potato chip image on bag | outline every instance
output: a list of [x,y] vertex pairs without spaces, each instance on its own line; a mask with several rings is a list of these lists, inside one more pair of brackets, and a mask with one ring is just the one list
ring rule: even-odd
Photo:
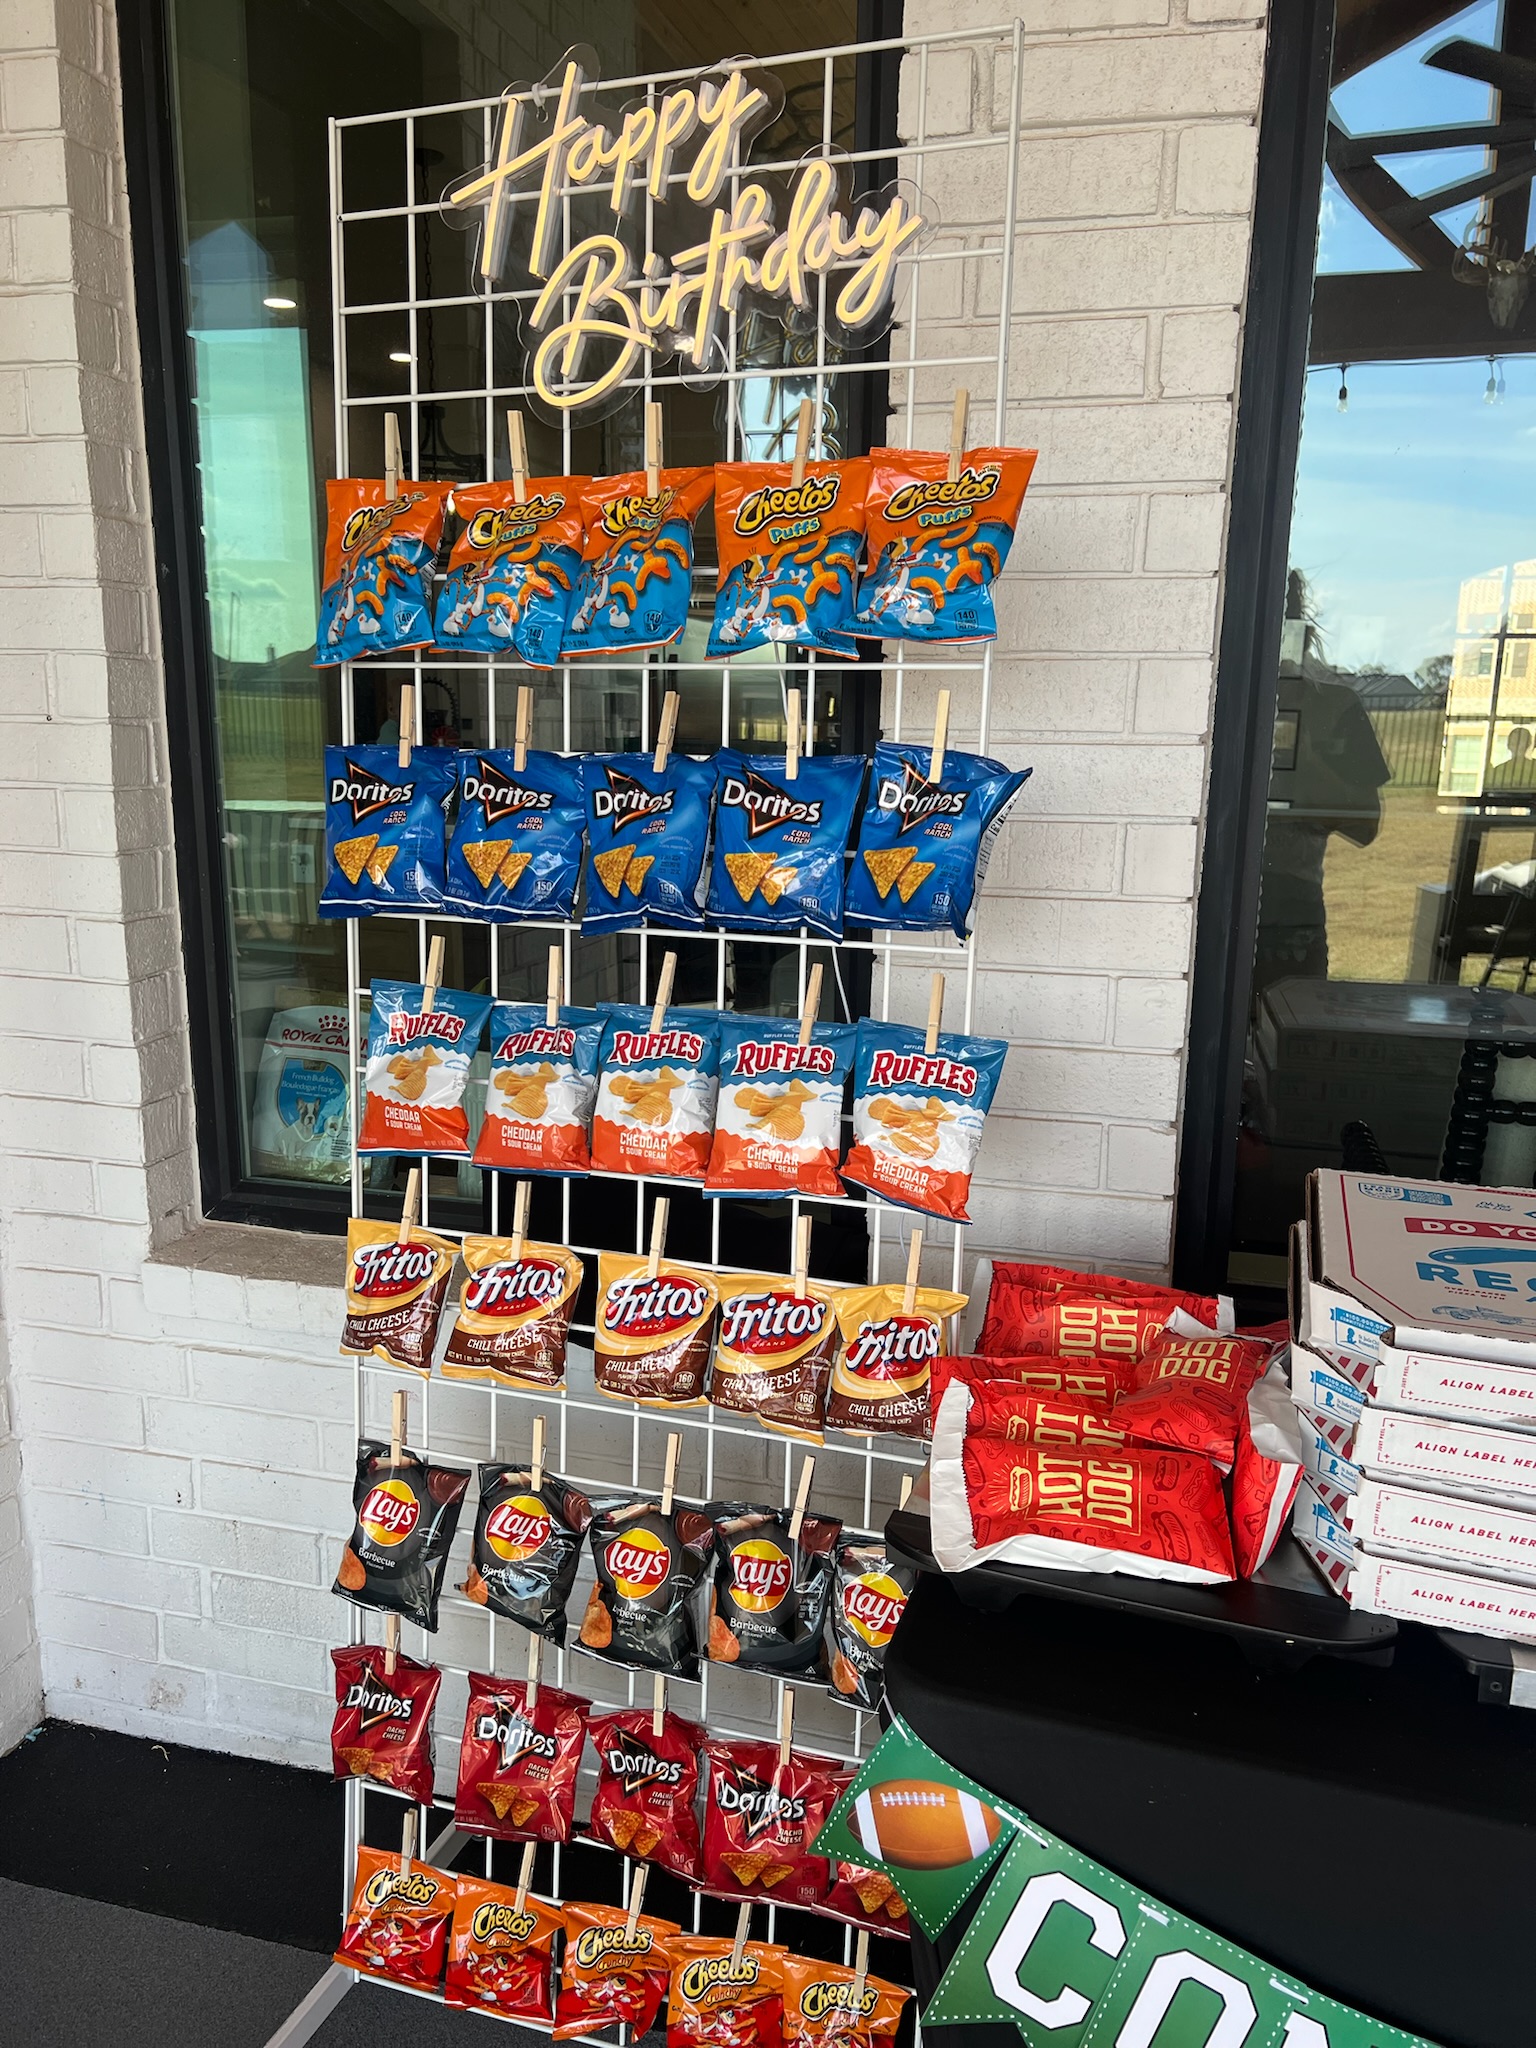
[[458,1249],[454,1242],[414,1226],[403,1240],[396,1224],[353,1218],[349,1219],[345,1322],[339,1349],[344,1355],[372,1357],[424,1374],[430,1374],[440,1319]]
[[887,930],[951,930],[964,939],[974,924],[975,905],[999,830],[1032,770],[1010,770],[992,758],[945,750],[939,780],[930,780],[931,746],[883,741],[877,745],[874,770],[860,823],[845,910],[849,923]]
[[553,753],[529,750],[521,772],[514,767],[514,749],[462,753],[458,763],[458,809],[447,856],[446,885],[450,906],[468,916],[493,922],[571,919],[574,915],[586,836],[580,764]]
[[843,461],[810,463],[797,486],[791,463],[742,463],[723,465],[717,472],[715,513],[719,570],[715,608],[706,654],[710,658],[732,658],[758,647],[804,648],[853,660],[858,569],[864,544],[866,496],[870,466],[867,457]]
[[720,1297],[718,1283],[711,1273],[662,1260],[654,1275],[647,1256],[605,1253],[599,1255],[598,1292],[594,1313],[594,1378],[600,1392],[658,1407],[703,1405],[706,1370]]
[[834,1197],[841,1192],[838,1175],[843,1097],[857,1037],[853,1025],[816,1025],[808,1044],[801,1046],[798,1020],[720,1016],[719,1090],[705,1180],[707,1195],[755,1195],[781,1193]]
[[566,1603],[574,1583],[592,1507],[584,1494],[560,1479],[543,1474],[536,1487],[529,1467],[494,1463],[479,1466],[479,1496],[469,1573],[463,1591],[470,1600],[529,1629],[561,1647],[566,1640]]
[[842,938],[846,851],[866,769],[865,756],[802,757],[793,781],[786,776],[784,758],[725,749],[719,752],[712,864],[706,909],[711,924],[730,929],[796,932],[802,927],[836,940]]
[[914,1569],[891,1560],[881,1537],[845,1533],[834,1553],[834,1586],[828,1610],[824,1654],[829,1693],[846,1704],[867,1711],[877,1710],[884,1695],[883,1669],[886,1652],[917,1578]]
[[673,752],[658,774],[652,753],[584,756],[582,774],[590,852],[583,934],[599,934],[647,923],[702,928],[711,812],[717,773],[714,759],[699,760]]
[[517,1174],[573,1175],[587,1172],[591,1164],[590,1131],[597,1090],[597,1067],[605,1020],[597,1011],[561,1006],[554,1025],[547,1024],[547,1005],[535,1003],[496,1003],[491,1009],[489,1037],[491,1064],[483,1118],[472,1161],[476,1165]]
[[364,656],[429,645],[432,639],[432,584],[450,486],[438,483],[405,482],[390,499],[384,480],[327,479],[327,529],[315,665],[333,665]]
[[1034,449],[978,448],[963,455],[959,477],[949,478],[947,453],[880,448],[872,451],[868,512],[868,569],[858,592],[857,628],[884,638],[943,643],[985,641],[997,636],[992,587],[1010,551],[1022,502],[1037,459]]
[[489,998],[444,988],[434,989],[431,1010],[424,1011],[425,985],[374,979],[370,986],[370,1011],[362,1125],[358,1140],[358,1151],[413,1155],[436,1153],[469,1156],[469,1125],[462,1102],[472,1060],[491,1006]]
[[966,1204],[984,1126],[1008,1049],[1005,1041],[941,1033],[934,1053],[926,1052],[926,1033],[919,1028],[863,1020],[859,1026],[855,1064],[853,1142],[841,1170],[843,1178],[899,1206],[961,1223],[969,1220]]
[[968,1296],[943,1290],[918,1288],[912,1309],[905,1308],[905,1287],[897,1283],[840,1291],[835,1298],[841,1341],[834,1365],[827,1411],[827,1428],[926,1437],[930,1428],[929,1382],[931,1361],[948,1349],[944,1322],[965,1308]]
[[705,1890],[727,1898],[771,1899],[779,1905],[815,1909],[823,1903],[831,1880],[827,1859],[814,1855],[810,1849],[848,1780],[829,1760],[794,1751],[782,1765],[777,1742],[742,1740],[706,1742],[704,1753],[706,1780],[703,1874]]
[[567,1843],[574,1825],[576,1783],[591,1702],[542,1682],[530,1708],[527,1682],[471,1672],[454,1811],[455,1825],[469,1834]]
[[713,468],[662,469],[658,494],[649,495],[644,470],[585,481],[581,494],[584,523],[583,559],[561,650],[561,660],[601,657],[669,644],[681,636],[690,606],[694,522],[715,488]]
[[328,746],[324,753],[326,868],[317,910],[322,919],[357,917],[383,910],[440,910],[444,902],[446,815],[454,791],[456,755],[448,748],[417,748],[408,767],[399,767],[397,745]]
[[810,1673],[818,1663],[833,1581],[833,1553],[842,1525],[836,1518],[803,1514],[797,1537],[790,1534],[792,1515],[788,1509],[734,1502],[714,1502],[706,1508],[717,1529],[707,1656],[713,1661],[784,1675]]
[[716,1407],[732,1413],[753,1414],[771,1431],[814,1443],[821,1443],[832,1364],[839,1342],[834,1291],[821,1283],[807,1281],[803,1296],[790,1278],[765,1274],[720,1275],[720,1326],[711,1377],[710,1398]]
[[450,551],[446,578],[436,611],[436,643],[444,649],[513,657],[536,667],[552,668],[558,660],[580,573],[583,524],[581,493],[590,478],[559,477],[528,480],[524,502],[517,502],[511,480],[454,488],[452,507],[465,523]]
[[[912,1991],[867,1974],[861,1988],[854,1969],[788,1955],[781,1966],[784,2048],[874,2048],[880,2042],[893,2043]],[[904,1932],[903,1928],[860,1911],[856,1893],[855,1917],[885,1934]],[[902,1921],[906,1911],[889,1878],[867,1871],[863,1876],[884,1887],[886,1900],[894,1897]],[[858,1866],[838,1864],[837,1872],[856,1870]],[[829,1907],[840,1903],[829,1896]]]
[[719,1017],[716,1012],[667,1009],[660,1031],[652,1031],[650,1006],[606,1005],[591,1148],[593,1170],[702,1182],[709,1162],[718,1093]]
[[563,1384],[568,1330],[583,1272],[583,1262],[563,1246],[524,1242],[516,1252],[511,1239],[468,1234],[461,1243],[465,1274],[459,1307],[441,1364],[444,1376],[510,1386],[551,1387]]

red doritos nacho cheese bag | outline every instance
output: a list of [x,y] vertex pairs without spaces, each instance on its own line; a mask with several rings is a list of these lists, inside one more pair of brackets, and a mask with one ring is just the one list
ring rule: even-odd
[[946,1348],[945,1319],[966,1307],[966,1295],[919,1287],[911,1310],[905,1309],[903,1284],[841,1290],[835,1297],[841,1340],[834,1367],[827,1409],[827,1427],[858,1432],[888,1432],[924,1438],[929,1432],[929,1382],[931,1362]]
[[674,1942],[666,2028],[667,2048],[781,2048],[781,1972],[787,1955],[782,1947],[751,1941],[744,1944],[739,1959],[733,1959],[734,1943],[730,1937],[683,1935]]
[[432,580],[450,486],[439,483],[406,482],[390,500],[383,480],[329,479],[326,485],[328,512],[324,573],[315,665],[331,665],[363,656],[427,645],[432,641]]
[[658,495],[648,496],[646,471],[591,479],[581,492],[584,521],[583,559],[560,658],[605,657],[670,643],[682,634],[690,602],[694,521],[712,493],[715,471],[707,468],[661,470]]
[[1235,1338],[1187,1339],[1164,1332],[1154,1339],[1136,1369],[1136,1388],[1117,1399],[1111,1418],[1134,1441],[1164,1444],[1213,1459],[1224,1472],[1231,1470],[1248,1391],[1267,1362],[1267,1347],[1252,1345]]
[[568,1328],[583,1274],[583,1262],[563,1246],[525,1241],[515,1253],[512,1239],[469,1234],[462,1241],[465,1276],[457,1314],[443,1358],[444,1376],[512,1386],[553,1387],[563,1383]]
[[779,1744],[765,1741],[706,1742],[704,1754],[707,1777],[704,1840],[704,1889],[730,1898],[769,1898],[781,1905],[815,1908],[823,1902],[831,1879],[827,1859],[811,1854],[811,1847],[847,1780],[826,1760],[792,1751],[787,1764],[780,1764]]
[[733,658],[763,646],[801,647],[848,658],[857,656],[853,640],[858,566],[863,545],[865,497],[870,476],[867,457],[847,461],[809,463],[800,484],[793,484],[790,463],[746,463],[722,465],[717,472],[716,513],[719,577],[713,622],[706,651],[709,657]]
[[627,1708],[594,1718],[588,1726],[599,1767],[588,1829],[592,1836],[630,1857],[654,1863],[691,1883],[698,1879],[701,1844],[695,1805],[699,1781],[699,1750],[704,1738],[703,1726],[668,1711],[661,1715],[661,1732],[657,1734],[653,1709]]
[[465,1833],[556,1842],[568,1842],[573,1827],[577,1778],[590,1703],[581,1697],[541,1684],[530,1709],[527,1682],[472,1672],[461,1751],[454,1821]]
[[577,1902],[564,1908],[566,1935],[553,2038],[558,2041],[621,2024],[631,2027],[634,2041],[648,2032],[655,2020],[670,1979],[672,1941],[682,1932],[677,1923],[641,1914],[631,1934],[625,1908]]
[[883,448],[872,451],[868,514],[868,569],[859,591],[858,628],[881,637],[944,643],[992,639],[997,634],[991,587],[1007,557],[1038,451],[994,448],[967,451],[958,478],[949,479],[947,453]]
[[435,1990],[443,1981],[448,1934],[455,1904],[457,1880],[453,1875],[414,1861],[403,1873],[400,1853],[361,1846],[358,1852],[356,1881],[346,1925],[334,1960],[343,1966],[420,1989]]
[[565,1926],[563,1911],[528,1894],[519,1908],[517,1890],[469,1876],[460,1876],[448,1950],[445,1995],[448,2006],[493,2013],[503,2017],[550,2023],[554,2012],[554,1942]]
[[905,1903],[892,1880],[881,1871],[843,1860],[832,1863],[832,1882],[823,1909],[828,1915],[897,1939],[910,1939],[909,1917]]
[[397,1654],[393,1672],[386,1671],[386,1652],[381,1645],[365,1644],[332,1650],[337,1705],[331,1735],[334,1776],[368,1778],[393,1787],[419,1803],[430,1804],[433,1797],[432,1715],[441,1681],[439,1670]]
[[[913,1993],[882,1979],[867,1975],[860,1994],[854,1969],[787,1955],[782,1966],[783,2032],[785,2048],[871,2048],[894,2041],[904,2006]],[[871,1915],[858,1913],[852,1916],[884,1933],[905,1931]],[[897,1905],[902,1905],[890,1882],[879,1873],[864,1872],[868,1885],[884,1884]],[[839,1864],[838,1870],[856,1870],[858,1866]],[[877,1911],[883,1915],[886,1907],[882,1899]]]

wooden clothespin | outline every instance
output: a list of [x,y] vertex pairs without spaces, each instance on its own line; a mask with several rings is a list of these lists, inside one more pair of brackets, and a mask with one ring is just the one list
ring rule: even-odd
[[904,1288],[902,1313],[911,1316],[915,1310],[920,1271],[923,1235],[921,1230],[914,1228],[910,1234],[907,1267]]
[[968,390],[961,388],[956,391],[953,409],[947,473],[950,482],[958,480],[961,470],[968,420]]
[[730,1961],[732,1972],[740,1968],[747,1941],[752,1908],[750,1901],[744,1901],[739,1908]]
[[546,1450],[546,1418],[541,1414],[534,1418],[532,1430],[532,1447],[530,1469],[530,1490],[537,1494],[543,1483]]
[[386,501],[393,501],[399,491],[403,466],[402,443],[398,413],[389,410],[383,416],[384,478]]
[[648,1277],[654,1279],[658,1277],[664,1253],[668,1224],[669,1198],[663,1196],[656,1199],[653,1211],[648,1270]]
[[401,1639],[401,1617],[393,1613],[386,1616],[384,1630],[384,1650],[383,1667],[386,1676],[393,1676],[396,1671]]
[[407,1393],[403,1390],[396,1390],[391,1399],[390,1467],[397,1468],[402,1463],[404,1443],[407,1432]]
[[794,1255],[792,1268],[794,1292],[797,1299],[804,1299],[807,1292],[812,1218],[807,1214],[801,1214],[796,1225]]
[[932,977],[925,1043],[925,1053],[929,1058],[937,1053],[944,998],[945,978],[942,972],[936,972]]
[[677,963],[677,955],[669,950],[664,956],[652,1009],[650,1029],[653,1034],[663,1030],[665,1013],[671,1002]]
[[659,494],[661,486],[662,408],[659,402],[651,401],[644,405],[644,445],[647,495],[653,499]]
[[855,1974],[852,1997],[852,2004],[855,2027],[863,1999],[868,1972],[870,1933],[866,1927],[858,1932],[855,1950]]
[[527,499],[527,456],[523,417],[521,411],[512,408],[507,414],[507,422],[514,503],[523,504]]
[[562,944],[553,944],[549,950],[546,1011],[546,1024],[550,1029],[558,1025],[564,985],[564,952]]
[[790,1761],[794,1718],[794,1695],[786,1684],[781,1696],[779,1723],[779,1747],[778,1762],[781,1769],[788,1767]]
[[626,1939],[633,1939],[638,1927],[645,1892],[649,1866],[640,1862],[636,1868],[631,1885],[626,1926]]
[[805,1514],[811,1482],[816,1462],[814,1456],[807,1455],[802,1465],[789,1527],[789,1538],[791,1543],[798,1542]]
[[914,1482],[912,1474],[910,1472],[903,1475],[898,1502],[898,1507],[903,1510],[907,1507],[913,1490]]
[[786,703],[786,748],[784,773],[787,781],[797,780],[801,749],[801,692],[797,686],[787,690]]
[[515,1912],[520,1915],[525,1909],[529,1890],[532,1882],[537,1844],[530,1840],[524,1846],[520,1865],[518,1883],[515,1899]]
[[401,1851],[399,1861],[399,1875],[403,1881],[410,1878],[416,1846],[418,1822],[418,1811],[414,1805],[407,1810],[403,1820]]
[[397,1237],[399,1243],[408,1243],[412,1241],[412,1235],[420,1210],[421,1168],[413,1167],[409,1172]]
[[664,771],[675,737],[681,695],[676,690],[665,693],[653,764],[653,773],[660,774]]
[[673,1432],[668,1435],[664,1469],[664,1477],[661,1500],[661,1513],[665,1516],[671,1514],[682,1441],[681,1432]]
[[538,1633],[530,1633],[528,1649],[527,1672],[526,1707],[528,1714],[532,1715],[537,1703],[542,1657],[543,1639]]
[[818,1018],[823,980],[823,966],[818,962],[811,966],[808,973],[805,996],[801,1011],[798,1043],[802,1046],[810,1045],[815,1024]]
[[951,691],[946,688],[939,691],[936,704],[933,744],[930,759],[928,780],[936,785],[942,780],[951,700]]
[[513,1224],[511,1238],[511,1255],[514,1261],[521,1258],[528,1225],[528,1217],[531,1194],[531,1182],[524,1180],[517,1183],[514,1201]]
[[416,720],[415,705],[416,695],[414,683],[406,682],[401,685],[398,726],[399,730],[397,762],[399,767],[406,768],[411,765]]
[[430,943],[420,1014],[425,1017],[432,1009],[443,975],[445,942],[441,936],[435,936]]
[[810,452],[813,410],[812,401],[805,397],[800,404],[797,421],[796,444],[792,466],[791,485],[796,488],[802,483]]
[[660,1740],[664,1732],[664,1717],[666,1709],[666,1676],[658,1671],[653,1677],[652,1720],[653,1739]]
[[514,771],[520,774],[526,770],[528,750],[531,736],[533,692],[530,686],[520,686],[517,695],[515,722],[514,757]]

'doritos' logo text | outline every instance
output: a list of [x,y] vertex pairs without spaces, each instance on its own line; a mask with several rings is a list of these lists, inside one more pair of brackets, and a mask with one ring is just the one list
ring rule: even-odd
[[765,486],[749,494],[738,509],[734,519],[735,532],[745,537],[756,535],[771,519],[798,518],[820,514],[832,508],[839,495],[842,478],[837,472],[820,475],[808,474],[799,485]]

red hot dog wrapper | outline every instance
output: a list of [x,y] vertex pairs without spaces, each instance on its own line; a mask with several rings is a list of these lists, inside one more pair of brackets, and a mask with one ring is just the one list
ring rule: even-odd
[[652,1709],[626,1708],[592,1719],[588,1728],[599,1763],[588,1831],[626,1856],[656,1864],[691,1883],[698,1880],[701,1843],[695,1805],[699,1782],[699,1750],[705,1736],[702,1725],[664,1711],[660,1735],[656,1734]]
[[781,1989],[785,1949],[765,1943],[747,1941],[739,1959],[733,1960],[733,1939],[685,1934],[672,1943],[673,1965],[669,1988],[666,2033],[667,2048],[781,2048]]
[[460,1759],[454,1823],[467,1833],[500,1838],[568,1842],[573,1829],[577,1779],[590,1701],[541,1683],[532,1709],[528,1705],[528,1683],[472,1672]]
[[883,1541],[874,1536],[856,1536],[840,1541],[834,1555],[835,1581],[828,1613],[825,1646],[829,1692],[848,1705],[868,1711],[877,1710],[884,1695],[883,1669],[885,1654],[915,1582],[915,1572],[889,1560]]
[[628,1668],[653,1670],[690,1680],[698,1677],[701,1585],[714,1551],[715,1529],[707,1514],[686,1506],[663,1515],[657,1498],[626,1493],[593,1499],[593,1519],[587,1535],[597,1574],[577,1640],[582,1649]]
[[1136,1370],[1137,1387],[1117,1400],[1112,1417],[1133,1441],[1161,1444],[1210,1458],[1225,1472],[1231,1470],[1248,1391],[1266,1363],[1267,1349],[1232,1338],[1188,1339],[1166,1333],[1154,1340]]
[[1177,1309],[1215,1333],[1224,1311],[1220,1300],[1109,1275],[1084,1273],[1038,1264],[1001,1262],[995,1265],[977,1351],[990,1355],[1050,1355],[1117,1363],[1123,1368],[1125,1387],[1131,1384],[1129,1370]]
[[465,1274],[458,1310],[441,1363],[444,1376],[526,1387],[553,1387],[563,1384],[568,1328],[584,1270],[582,1261],[563,1246],[525,1242],[517,1254],[510,1238],[466,1235],[462,1245]]
[[427,1463],[405,1448],[398,1463],[391,1462],[388,1442],[363,1438],[359,1443],[353,1494],[355,1525],[344,1550],[333,1591],[359,1606],[399,1614],[430,1632],[436,1631],[441,1586],[469,1477],[468,1472]]
[[681,1932],[677,1923],[642,1914],[630,1934],[625,1908],[579,1902],[565,1907],[566,1942],[563,1956],[553,2038],[558,2041],[625,2023],[636,2041],[651,2029],[667,1991],[671,1966],[671,1943]]
[[436,1668],[397,1654],[394,1672],[385,1671],[386,1653],[381,1645],[365,1644],[332,1650],[337,1704],[331,1734],[334,1775],[338,1778],[361,1777],[387,1784],[421,1804],[430,1804],[433,1796],[432,1716],[442,1676]]
[[[782,1967],[783,2035],[786,2048],[875,2048],[875,2043],[894,2041],[910,1991],[868,1974],[860,1995],[855,1972],[850,1968],[786,1955]],[[879,1927],[880,1932],[895,1932],[888,1923]],[[861,1914],[861,1924],[878,1925]],[[865,1875],[874,1879],[882,1874],[870,1872]],[[839,1870],[859,1867],[839,1865]],[[891,1885],[891,1895],[901,1904]]]
[[599,1390],[618,1399],[633,1399],[650,1406],[671,1407],[702,1404],[713,1329],[720,1297],[718,1284],[712,1274],[662,1260],[657,1276],[650,1276],[648,1257],[604,1253],[600,1255],[594,1338],[594,1379]]
[[1121,1386],[1114,1368],[1090,1362],[1042,1357],[941,1356],[932,1365],[931,1403],[935,1412],[951,1379],[959,1378],[972,1387],[988,1381],[1042,1394],[1063,1395],[1075,1400],[1108,1408],[1118,1396]]
[[1230,1512],[1235,1562],[1239,1577],[1251,1577],[1267,1561],[1285,1527],[1301,1481],[1303,1450],[1300,1422],[1283,1377],[1278,1371],[1260,1380],[1247,1393],[1231,1477]]
[[575,1581],[591,1507],[583,1493],[546,1473],[535,1488],[530,1467],[493,1463],[479,1466],[479,1496],[470,1569],[463,1591],[468,1598],[563,1647],[566,1631],[566,1605]]
[[893,1284],[840,1291],[835,1297],[841,1340],[834,1365],[827,1410],[827,1427],[858,1432],[885,1432],[925,1438],[929,1432],[929,1383],[932,1361],[946,1351],[945,1319],[966,1307],[966,1295],[919,1287],[911,1313],[904,1308],[904,1286]]
[[359,1849],[353,1897],[335,1961],[345,1967],[420,1989],[436,1990],[443,1981],[449,1929],[456,1901],[457,1881],[453,1875],[413,1861],[408,1875],[402,1875],[399,1850],[387,1851],[364,1846]]
[[990,1380],[971,1385],[966,1427],[968,1436],[989,1435],[1007,1442],[1113,1454],[1129,1441],[1127,1430],[1119,1426],[1118,1411],[1106,1412],[1102,1406],[1061,1395],[1042,1394]]
[[707,1508],[717,1531],[707,1654],[712,1661],[783,1674],[811,1672],[818,1660],[833,1581],[832,1553],[842,1526],[837,1519],[804,1514],[797,1538],[790,1535],[791,1511],[780,1508],[717,1501]]
[[812,1854],[810,1848],[847,1781],[828,1761],[792,1751],[787,1764],[780,1764],[778,1743],[745,1740],[705,1743],[704,1762],[707,1778],[704,1836],[704,1889],[729,1898],[772,1899],[776,1904],[814,1909],[823,1903],[831,1881],[827,1859]]
[[565,1924],[562,1910],[528,1895],[519,1909],[516,1889],[461,1875],[457,1881],[457,1898],[449,1940],[445,1992],[448,2006],[545,2023],[553,2021],[555,1976],[554,1945]]
[[396,1224],[353,1218],[348,1222],[348,1256],[345,1323],[340,1348],[343,1355],[370,1356],[430,1375],[439,1322],[458,1248],[450,1241],[414,1227],[407,1241],[400,1241]]
[[792,1281],[780,1276],[749,1274],[719,1277],[720,1322],[709,1395],[715,1406],[733,1413],[755,1413],[767,1429],[813,1443],[822,1443],[827,1396],[840,1335],[833,1289],[808,1281],[804,1296],[797,1295]]

